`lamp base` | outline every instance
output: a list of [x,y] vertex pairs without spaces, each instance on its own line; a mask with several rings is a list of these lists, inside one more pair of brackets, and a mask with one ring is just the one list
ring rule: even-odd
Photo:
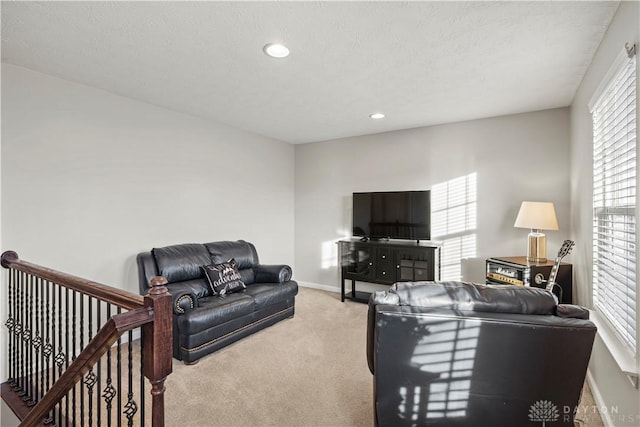
[[547,261],[546,254],[546,235],[539,230],[532,230],[528,235],[527,262],[542,263]]

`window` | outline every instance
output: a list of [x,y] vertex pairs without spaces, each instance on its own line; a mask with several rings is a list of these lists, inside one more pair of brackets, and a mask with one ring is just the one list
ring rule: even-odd
[[636,350],[636,174],[637,167],[636,146],[637,137],[636,120],[636,59],[622,54],[610,71],[590,105],[593,118],[593,175],[593,294],[595,307],[610,325],[625,345],[635,354]]
[[461,265],[461,259],[475,257],[476,253],[477,191],[476,172],[446,182],[435,185],[431,188],[432,202],[432,210],[431,214],[432,224],[432,239],[443,241],[441,257],[441,280],[461,280],[462,276]]

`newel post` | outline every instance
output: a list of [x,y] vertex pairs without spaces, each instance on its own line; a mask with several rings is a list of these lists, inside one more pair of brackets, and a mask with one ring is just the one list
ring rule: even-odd
[[164,427],[164,395],[165,387],[164,382],[166,378],[172,371],[172,297],[164,285],[168,282],[164,277],[158,276],[150,280],[151,289],[144,298],[145,307],[151,308],[154,313],[154,321],[143,326],[143,340],[144,374],[149,380],[152,385],[152,427]]

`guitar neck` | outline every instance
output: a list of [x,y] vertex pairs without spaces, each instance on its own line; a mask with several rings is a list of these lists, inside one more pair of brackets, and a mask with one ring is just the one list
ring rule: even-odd
[[575,244],[572,240],[565,240],[562,245],[560,249],[556,258],[549,277],[546,288],[547,291],[552,292],[555,283],[560,262],[567,255],[568,255]]
[[553,286],[556,282],[556,279],[559,266],[560,263],[562,258],[560,257],[556,257],[556,258],[547,282],[546,290],[551,292],[553,288]]

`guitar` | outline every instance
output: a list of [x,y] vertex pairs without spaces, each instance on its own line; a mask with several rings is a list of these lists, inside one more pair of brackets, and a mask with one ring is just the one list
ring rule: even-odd
[[547,283],[546,291],[553,293],[553,288],[557,285],[556,280],[559,266],[562,259],[570,253],[575,244],[575,242],[571,240],[564,240],[562,245],[558,252]]

